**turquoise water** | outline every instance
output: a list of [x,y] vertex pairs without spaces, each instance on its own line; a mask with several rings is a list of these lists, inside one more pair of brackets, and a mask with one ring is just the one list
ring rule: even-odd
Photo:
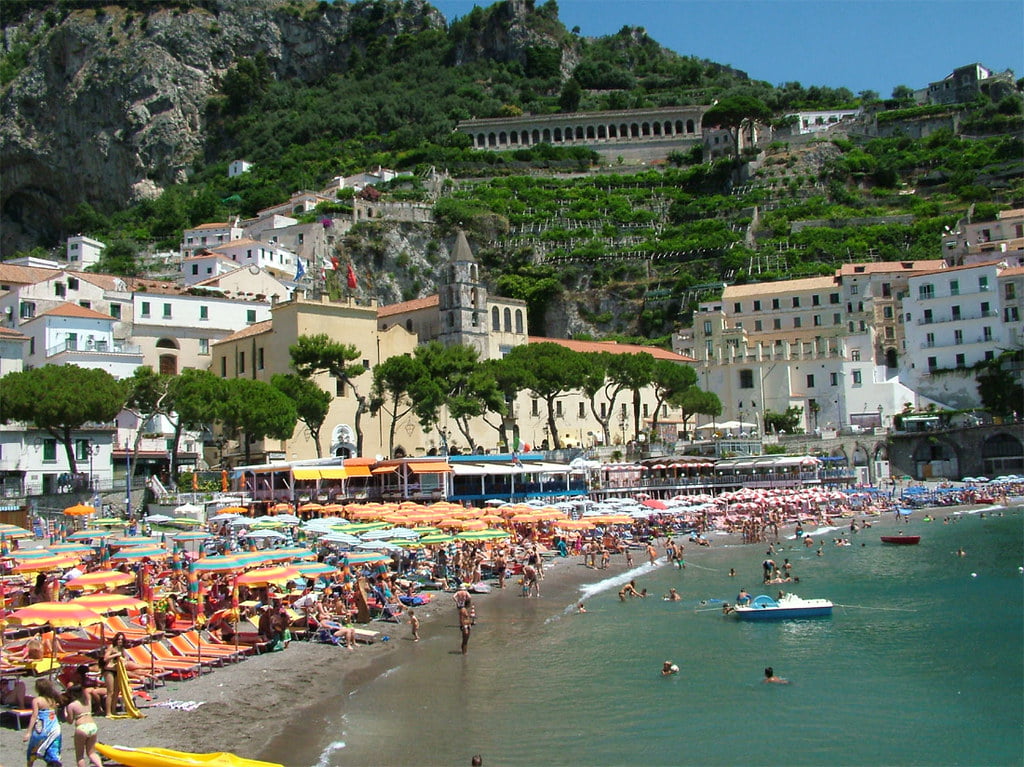
[[[401,647],[403,664],[350,695],[347,714],[330,722],[332,746],[322,756],[323,765],[464,765],[474,753],[484,754],[486,765],[1021,765],[1024,761],[1024,589],[1024,529],[1019,508],[998,516],[962,515],[954,524],[911,522],[911,532],[924,536],[916,548],[881,545],[877,528],[853,535],[851,548],[825,547],[823,556],[792,544],[774,558],[789,557],[802,583],[783,586],[803,597],[825,597],[837,604],[832,618],[774,623],[740,623],[699,605],[702,599],[734,599],[738,588],[774,594],[778,586],[759,588],[762,546],[735,546],[688,553],[687,570],[639,568],[634,577],[656,597],[619,602],[618,583],[628,577],[620,565],[614,580],[591,588],[584,616],[571,613],[572,598],[479,600],[480,617],[466,658],[457,654],[457,629],[446,613],[433,621],[425,641]],[[768,686],[759,681],[767,664],[792,684]],[[678,677],[661,678],[658,671],[666,658],[682,667]],[[674,604],[659,599],[673,585],[685,600]]]

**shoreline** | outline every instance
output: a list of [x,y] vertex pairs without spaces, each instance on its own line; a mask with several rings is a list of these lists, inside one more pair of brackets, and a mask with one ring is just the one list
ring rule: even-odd
[[[154,746],[192,752],[228,751],[244,757],[276,761],[289,767],[311,767],[341,739],[336,722],[356,703],[349,698],[402,663],[417,663],[427,651],[448,653],[458,645],[450,593],[439,591],[429,605],[415,609],[421,622],[419,652],[410,652],[408,623],[373,622],[367,626],[391,638],[348,651],[336,646],[294,640],[284,652],[264,654],[206,673],[202,677],[157,688],[153,705],[143,708],[145,720],[98,720],[101,743],[139,747]],[[546,562],[541,601],[531,599],[535,608],[553,614],[567,613],[578,601],[590,599],[597,591],[581,597],[581,591],[647,566],[647,556],[640,550],[634,550],[634,568],[627,568],[622,555],[615,555],[608,570],[587,569],[578,556]],[[1007,508],[996,504],[918,508],[909,521],[888,513],[837,518],[835,527],[806,531],[827,544],[854,520],[870,519],[873,528],[857,532],[856,537],[901,526],[919,530],[928,514],[939,525],[946,516]],[[713,534],[709,549],[691,544],[683,537],[686,561],[699,567],[721,562],[730,552],[753,551],[761,544],[744,544],[739,534]],[[505,589],[474,597],[484,619],[491,605],[501,604],[506,611],[516,609],[514,600],[520,600],[517,579],[510,579]],[[25,753],[20,731],[0,729],[0,750],[8,754]],[[322,732],[320,741],[298,741],[291,731],[296,720],[303,721],[303,732]],[[73,762],[73,740],[69,726],[64,728],[64,758]],[[173,701],[203,702],[191,712],[166,705]],[[791,546],[794,527],[787,525],[780,533],[780,545]],[[659,542],[659,562],[663,562],[663,541]],[[742,574],[749,583],[750,573]]]

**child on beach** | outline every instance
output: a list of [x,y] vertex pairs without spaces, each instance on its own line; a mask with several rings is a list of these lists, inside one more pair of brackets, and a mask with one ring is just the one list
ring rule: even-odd
[[408,613],[409,617],[411,632],[411,637],[414,642],[418,642],[420,638],[418,632],[420,623],[413,610],[410,609]]

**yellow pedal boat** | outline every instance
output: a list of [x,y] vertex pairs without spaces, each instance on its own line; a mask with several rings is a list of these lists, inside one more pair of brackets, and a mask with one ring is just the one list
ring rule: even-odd
[[204,753],[189,753],[154,747],[150,748],[134,748],[97,743],[96,748],[101,755],[110,760],[127,767],[284,767],[279,764],[245,758],[226,752]]

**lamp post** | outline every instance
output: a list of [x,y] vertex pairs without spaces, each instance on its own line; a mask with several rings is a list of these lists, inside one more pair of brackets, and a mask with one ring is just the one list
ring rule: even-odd
[[125,509],[127,514],[131,517],[131,483],[132,479],[131,462],[131,447],[129,443],[126,447],[126,468]]
[[94,456],[98,454],[101,447],[90,440],[86,442],[86,452],[88,453],[89,465],[89,482],[88,486],[91,494],[94,490],[94,484],[93,461]]

